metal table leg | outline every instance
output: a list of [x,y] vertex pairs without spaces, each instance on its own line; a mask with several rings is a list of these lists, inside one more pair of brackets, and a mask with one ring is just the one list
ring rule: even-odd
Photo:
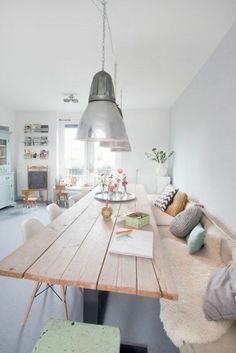
[[84,305],[83,312],[84,322],[88,323],[97,324],[102,324],[104,319],[105,312],[107,299],[108,299],[109,292],[92,290],[88,289],[84,289]]
[[[92,290],[88,289],[84,289],[84,299],[83,316],[83,320],[85,323],[98,324],[103,324],[106,306],[107,301],[109,293],[110,292]],[[148,353],[147,347],[130,345],[125,344],[121,344],[120,349],[120,353]]]

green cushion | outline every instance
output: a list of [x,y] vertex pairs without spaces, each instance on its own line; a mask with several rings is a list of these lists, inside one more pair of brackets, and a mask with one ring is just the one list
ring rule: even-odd
[[195,253],[200,250],[204,243],[205,234],[205,230],[201,225],[200,223],[196,226],[195,226],[191,232],[186,239],[187,239],[187,244],[190,255],[191,254]]

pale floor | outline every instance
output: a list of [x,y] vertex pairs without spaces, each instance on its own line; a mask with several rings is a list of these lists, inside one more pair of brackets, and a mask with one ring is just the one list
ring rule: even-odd
[[[50,291],[39,296],[34,304],[29,318],[24,328],[21,324],[34,282],[31,281],[4,277],[0,277],[0,353],[30,353],[48,319],[53,318],[63,319],[63,310],[62,305],[58,298]],[[179,351],[171,342],[165,334],[162,324],[159,319],[159,301],[157,300],[134,296],[115,294],[110,294],[107,307],[104,324],[118,326],[121,330],[122,341],[127,343],[148,344],[148,353],[178,353]],[[32,217],[37,217],[46,225],[49,221],[46,211],[45,206],[39,206],[33,210],[25,211],[19,203],[16,207],[0,210],[0,260],[22,244],[20,229],[20,224],[24,219]],[[82,321],[83,306],[80,292],[78,288],[68,288],[67,297],[69,313],[69,319],[77,321]]]

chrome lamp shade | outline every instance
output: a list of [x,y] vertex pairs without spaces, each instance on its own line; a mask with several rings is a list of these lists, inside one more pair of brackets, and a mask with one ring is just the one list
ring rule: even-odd
[[89,103],[81,118],[77,133],[77,139],[87,141],[128,141],[126,130],[122,117],[115,100],[114,89],[111,77],[108,73],[103,70],[95,74],[92,82],[89,99]]
[[77,135],[77,139],[82,140],[89,141],[127,141],[127,136],[124,124],[118,109],[115,103],[108,101],[99,100],[101,101],[93,101],[89,103],[80,121]]

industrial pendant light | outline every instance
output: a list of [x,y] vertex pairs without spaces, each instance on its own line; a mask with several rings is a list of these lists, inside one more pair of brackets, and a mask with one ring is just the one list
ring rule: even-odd
[[[131,147],[127,136],[127,141],[101,141],[100,143],[100,147],[109,148],[111,149],[111,152],[131,152]],[[123,120],[123,116],[122,111],[118,106],[118,108]]]
[[95,74],[91,86],[89,98],[89,103],[81,118],[78,128],[77,135],[77,139],[87,141],[128,141],[127,135],[123,120],[116,103],[113,84],[111,76],[104,70],[105,60],[105,48],[106,16],[106,1],[102,0],[103,10],[103,30],[102,53],[102,70]]
[[129,141],[103,141],[101,142],[100,143],[100,147],[110,148],[111,150],[111,152],[131,152],[131,147]]
[[[100,143],[100,147],[109,148],[111,149],[111,152],[131,152],[131,145],[130,145],[128,137],[127,136],[127,141],[101,141]],[[122,109],[118,106],[117,106],[122,118],[123,120],[123,116]],[[122,108],[122,89],[121,91],[120,102]],[[116,78],[117,68],[117,64],[115,64],[115,76]],[[115,88],[116,86],[116,79],[115,81]]]

